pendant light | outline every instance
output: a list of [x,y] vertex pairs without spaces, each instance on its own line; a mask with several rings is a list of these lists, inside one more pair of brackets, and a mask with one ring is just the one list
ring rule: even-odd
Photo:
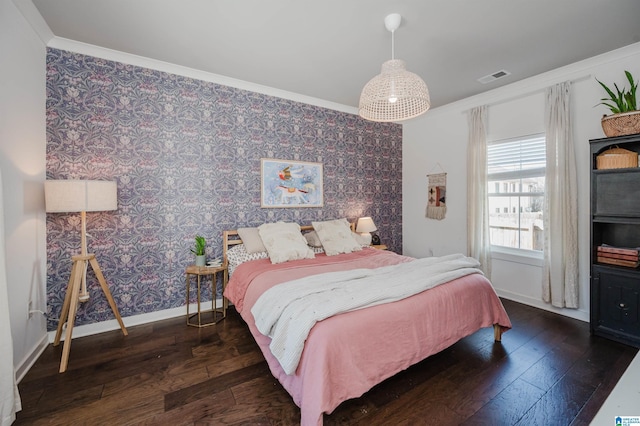
[[417,75],[406,70],[405,62],[394,57],[394,32],[400,25],[402,17],[398,13],[388,15],[385,19],[385,28],[392,33],[392,59],[383,63],[381,73],[369,81],[364,87],[361,94],[359,105],[359,115],[365,119],[377,122],[394,122],[401,121],[416,117],[426,112],[430,107],[430,99],[428,89],[424,81]]

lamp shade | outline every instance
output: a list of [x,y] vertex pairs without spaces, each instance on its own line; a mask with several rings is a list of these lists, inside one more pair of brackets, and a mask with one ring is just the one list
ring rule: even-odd
[[356,232],[363,233],[373,232],[377,230],[376,226],[371,217],[363,217],[358,220],[358,222],[356,228]]
[[45,203],[47,212],[87,212],[117,210],[117,183],[113,181],[89,180],[47,180],[45,183]]
[[370,80],[364,87],[361,94],[359,105],[359,115],[365,119],[378,122],[394,122],[401,121],[416,117],[426,112],[430,107],[430,97],[426,83],[417,75],[406,70],[405,61],[397,59],[393,59],[383,63],[381,73]]

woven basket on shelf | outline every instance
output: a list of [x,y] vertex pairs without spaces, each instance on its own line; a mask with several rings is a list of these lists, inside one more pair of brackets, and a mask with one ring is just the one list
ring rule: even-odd
[[604,132],[607,137],[613,137],[636,134],[640,133],[640,111],[630,111],[630,112],[615,114],[603,117],[601,121],[602,127]]
[[597,169],[608,169],[625,168],[638,167],[638,153],[621,148],[615,147],[601,153],[596,158],[596,165]]

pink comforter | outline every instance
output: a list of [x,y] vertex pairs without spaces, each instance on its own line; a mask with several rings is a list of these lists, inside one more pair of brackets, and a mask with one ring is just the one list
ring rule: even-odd
[[480,274],[469,275],[423,292],[400,301],[337,315],[317,323],[309,335],[298,367],[294,375],[287,375],[269,350],[270,339],[256,329],[251,308],[262,293],[274,285],[313,274],[357,268],[373,268],[405,262],[413,259],[390,252],[366,248],[358,252],[335,256],[318,255],[314,258],[272,265],[268,259],[247,262],[236,268],[224,293],[248,324],[267,361],[272,373],[289,393],[300,408],[302,425],[321,425],[323,413],[330,413],[343,401],[360,396],[375,385],[402,370],[444,349],[481,328],[499,324],[504,330],[511,328],[511,323],[500,301],[488,280]]

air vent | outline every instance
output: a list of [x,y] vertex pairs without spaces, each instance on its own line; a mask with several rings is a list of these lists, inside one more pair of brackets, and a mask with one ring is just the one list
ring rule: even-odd
[[505,70],[501,70],[491,74],[478,79],[477,81],[478,81],[483,84],[486,84],[507,76],[511,74],[511,73]]

